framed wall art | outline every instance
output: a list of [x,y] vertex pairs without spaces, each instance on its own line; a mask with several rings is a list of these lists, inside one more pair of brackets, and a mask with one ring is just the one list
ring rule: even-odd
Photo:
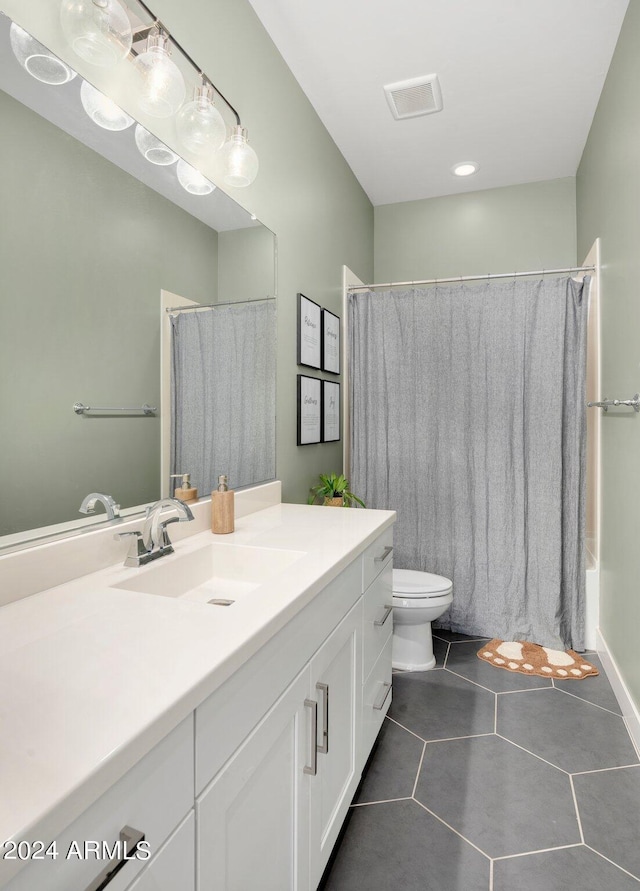
[[324,380],[322,383],[322,442],[336,442],[340,440],[340,384],[336,382]]
[[324,371],[335,374],[340,374],[340,317],[323,308],[322,313],[322,366]]
[[322,401],[321,386],[323,382],[319,379],[303,375],[297,375],[297,445],[320,443],[322,431]]
[[319,305],[302,294],[298,292],[297,360],[297,364],[320,370],[321,366],[322,333],[321,328],[321,315],[322,311]]

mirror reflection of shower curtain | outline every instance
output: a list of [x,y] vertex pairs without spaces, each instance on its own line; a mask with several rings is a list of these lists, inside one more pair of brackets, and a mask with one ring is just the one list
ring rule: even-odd
[[534,280],[488,281],[478,285],[440,285],[428,290],[369,292],[349,296],[349,333],[352,428],[351,484],[369,507],[398,510],[394,564],[398,567],[435,572],[453,579],[454,603],[438,624],[471,635],[525,640],[560,649],[584,647],[585,537],[585,381],[588,286],[566,277]]
[[230,489],[273,479],[275,475],[275,376],[276,354],[276,309],[274,299],[218,306],[198,311],[179,313],[172,317],[172,402],[171,473],[191,472],[191,481],[202,497],[216,488],[219,474],[227,474]]

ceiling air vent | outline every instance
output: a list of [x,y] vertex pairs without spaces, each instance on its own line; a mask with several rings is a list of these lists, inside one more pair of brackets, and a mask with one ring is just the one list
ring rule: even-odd
[[411,79],[384,86],[385,95],[394,118],[403,119],[433,113],[441,110],[443,106],[440,85],[436,74]]

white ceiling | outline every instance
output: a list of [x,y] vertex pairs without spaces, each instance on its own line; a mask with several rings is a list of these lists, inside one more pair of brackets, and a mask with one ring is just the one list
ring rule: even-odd
[[[410,200],[575,175],[629,0],[345,0],[250,0],[251,4],[374,205]],[[444,110],[424,117],[394,121],[382,91],[385,84],[434,73],[438,74],[443,94]],[[454,177],[449,170],[455,162],[472,160],[480,164],[480,172],[469,178]]]

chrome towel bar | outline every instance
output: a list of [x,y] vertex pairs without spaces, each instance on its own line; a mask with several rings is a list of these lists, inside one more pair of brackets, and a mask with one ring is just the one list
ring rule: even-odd
[[146,415],[151,415],[157,411],[156,407],[152,407],[146,403],[139,407],[92,407],[77,401],[73,406],[73,411],[77,414],[83,414],[94,411],[112,413],[125,412],[142,413]]
[[603,401],[597,402],[590,402],[586,405],[590,408],[595,407],[603,408],[604,413],[608,411],[609,406],[628,406],[633,408],[636,413],[640,411],[640,394],[636,393],[632,399],[627,400],[609,399],[605,396]]

